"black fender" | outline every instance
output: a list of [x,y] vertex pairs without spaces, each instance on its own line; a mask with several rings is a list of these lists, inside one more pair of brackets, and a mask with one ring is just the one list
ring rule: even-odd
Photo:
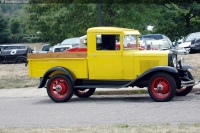
[[175,77],[177,81],[178,77],[178,70],[176,68],[168,66],[156,66],[158,67],[154,67],[146,71],[139,76],[137,78],[130,82],[122,86],[123,87],[133,86],[138,85],[136,84],[144,79],[142,78],[148,77],[146,76],[151,76],[152,73],[159,72],[165,72],[173,74],[175,76],[174,79]]
[[46,82],[49,77],[50,74],[55,71],[60,71],[65,73],[63,74],[65,74],[69,77],[72,82],[72,84],[75,80],[73,76],[70,72],[70,71],[65,68],[61,67],[54,67],[50,69],[44,74],[45,75],[41,78],[40,83],[40,84],[38,88],[41,88],[45,86]]

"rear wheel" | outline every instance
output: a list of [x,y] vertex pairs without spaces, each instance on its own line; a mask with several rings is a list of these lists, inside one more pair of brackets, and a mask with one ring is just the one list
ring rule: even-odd
[[82,98],[87,98],[94,94],[94,93],[96,89],[97,88],[91,88],[89,89],[83,89],[75,90],[74,93],[77,97]]
[[47,84],[47,91],[48,95],[53,101],[58,102],[66,102],[71,99],[71,98],[73,94],[73,85],[70,79],[65,75],[61,74],[57,74],[50,78]]
[[[193,88],[193,86],[188,86],[190,87],[183,87],[179,89],[176,89],[176,96],[185,96],[191,92]],[[188,71],[187,72],[187,79],[184,80],[186,81],[193,80],[193,78],[192,74]]]
[[175,96],[176,90],[176,83],[173,77],[170,75],[166,73],[156,73],[158,74],[154,74],[150,80],[148,87],[148,91],[151,98],[156,101],[159,102],[164,102],[169,101]]

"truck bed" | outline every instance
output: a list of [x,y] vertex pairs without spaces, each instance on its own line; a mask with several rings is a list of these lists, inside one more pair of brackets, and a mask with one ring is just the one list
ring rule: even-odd
[[[29,77],[37,77],[35,78],[43,77],[44,74],[50,69],[56,67],[62,67],[68,70],[77,78],[88,78],[87,58],[87,53],[85,52],[52,52],[50,53],[44,53],[32,54],[28,54],[28,65]],[[59,73],[61,72],[57,72],[55,73]]]

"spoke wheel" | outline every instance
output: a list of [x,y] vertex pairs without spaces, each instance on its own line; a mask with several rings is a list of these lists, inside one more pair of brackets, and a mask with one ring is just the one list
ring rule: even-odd
[[87,98],[94,94],[94,93],[96,89],[97,88],[88,88],[90,89],[85,89],[75,90],[74,93],[77,97],[82,98]]
[[176,88],[176,83],[173,77],[170,75],[166,73],[161,73],[153,75],[151,79],[150,80],[148,87],[148,91],[152,99],[156,101],[161,102],[169,101],[175,96]]
[[51,78],[49,80],[47,86],[47,92],[49,96],[53,101],[58,102],[64,102],[69,101],[73,94],[73,86],[71,81],[66,75],[58,74],[56,75],[55,75]]
[[[185,96],[191,92],[193,88],[193,86],[189,86],[191,87],[183,87],[179,89],[176,89],[176,96]],[[189,79],[184,81],[193,80],[193,78],[192,74],[188,71],[187,72],[188,78]]]

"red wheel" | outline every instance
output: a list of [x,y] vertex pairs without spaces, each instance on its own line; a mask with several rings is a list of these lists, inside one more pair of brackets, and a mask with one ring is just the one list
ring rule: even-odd
[[75,90],[74,93],[77,97],[82,98],[87,98],[91,96],[92,94],[93,96],[93,92],[94,93],[96,89],[95,88],[91,88],[89,89],[85,89]]
[[67,101],[72,97],[73,93],[73,87],[72,83],[69,78],[66,75],[58,74],[56,75],[55,75],[49,79],[47,86],[47,92],[49,96],[53,101],[58,102],[65,102]]
[[160,102],[170,101],[175,95],[176,89],[176,83],[173,77],[170,75],[166,73],[161,73],[157,74],[154,74],[149,83],[148,90],[150,95],[153,100]]
[[[183,87],[179,89],[176,89],[176,96],[185,96],[191,92],[193,88],[193,86],[189,86],[191,87]],[[192,74],[188,71],[187,72],[187,78],[189,79],[185,80],[184,81],[194,80],[193,79],[193,78]]]

